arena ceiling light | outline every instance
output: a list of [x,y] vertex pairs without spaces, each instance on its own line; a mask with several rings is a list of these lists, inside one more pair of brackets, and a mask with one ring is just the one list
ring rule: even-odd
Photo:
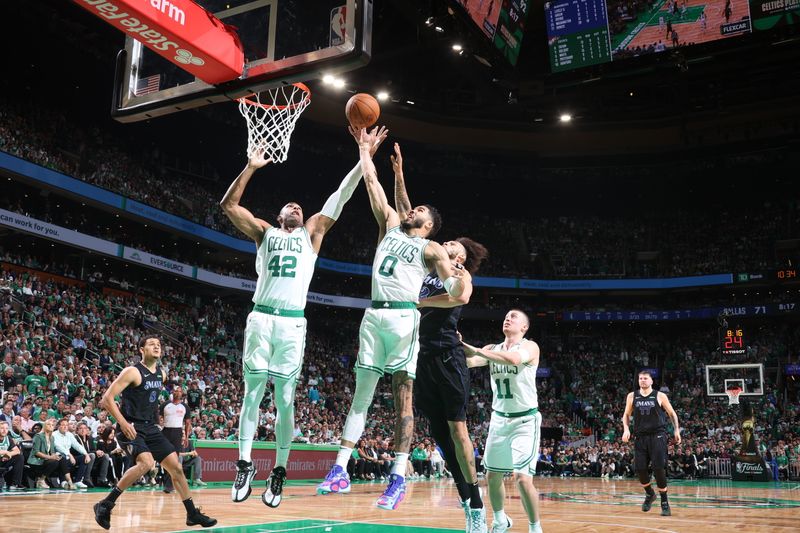
[[452,50],[457,52],[461,52],[463,50],[463,46],[461,44],[457,43],[456,43],[452,45]]
[[380,101],[385,101],[389,99],[389,93],[385,91],[379,91],[376,95],[377,99]]
[[560,115],[559,120],[563,123],[567,123],[571,121],[572,119],[572,115],[568,113],[564,113]]

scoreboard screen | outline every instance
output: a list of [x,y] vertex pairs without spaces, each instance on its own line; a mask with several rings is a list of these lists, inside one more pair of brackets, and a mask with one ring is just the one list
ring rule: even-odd
[[720,329],[720,350],[723,355],[740,355],[746,353],[746,346],[744,332],[743,328],[738,326],[733,328],[729,328],[725,327]]
[[[549,55],[552,72],[559,72],[643,55],[667,52],[674,48],[731,38],[751,33],[753,29],[750,13],[756,4],[764,15],[761,26],[756,23],[757,29],[767,29],[766,25],[784,24],[797,18],[799,0],[700,0],[690,2],[686,0],[655,0],[651,2],[611,2],[610,9],[607,0],[551,0],[544,3]],[[785,6],[787,1],[795,8],[779,10],[775,5]]]
[[611,61],[611,54],[605,0],[557,0],[545,4],[548,41],[548,48],[552,70],[557,72]]

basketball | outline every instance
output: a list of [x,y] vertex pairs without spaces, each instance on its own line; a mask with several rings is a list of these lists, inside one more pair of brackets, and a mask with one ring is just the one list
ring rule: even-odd
[[380,116],[380,107],[378,101],[372,95],[364,93],[358,93],[351,97],[346,104],[345,113],[350,124],[356,129],[367,128],[375,124]]

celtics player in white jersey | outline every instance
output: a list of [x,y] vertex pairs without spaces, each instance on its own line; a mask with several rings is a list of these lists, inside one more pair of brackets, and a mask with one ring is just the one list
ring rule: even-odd
[[[304,316],[307,294],[319,250],[325,235],[333,225],[361,179],[361,165],[356,165],[343,180],[337,190],[328,198],[321,211],[304,222],[302,208],[293,201],[285,205],[277,218],[279,226],[275,227],[264,220],[257,218],[239,203],[243,193],[254,172],[271,162],[258,153],[250,159],[246,167],[232,183],[220,204],[225,213],[235,226],[253,240],[257,246],[256,259],[257,283],[253,301],[255,305],[247,319],[242,363],[245,387],[239,425],[239,459],[237,463],[237,474],[231,492],[233,502],[242,502],[251,494],[251,483],[257,473],[250,456],[259,418],[259,409],[269,378],[274,381],[274,398],[277,414],[275,426],[276,444],[276,461],[261,500],[267,505],[275,508],[280,504],[294,427],[294,401],[297,378],[304,357],[306,322]],[[375,151],[387,134],[386,129],[376,130],[371,137],[369,150]]]
[[377,383],[384,374],[391,374],[396,417],[394,444],[396,456],[387,488],[377,502],[379,508],[390,510],[396,509],[405,496],[405,474],[413,431],[412,393],[419,347],[418,332],[420,314],[416,307],[423,280],[431,269],[435,269],[449,294],[456,297],[463,292],[462,272],[452,268],[448,254],[442,246],[428,239],[434,235],[441,224],[438,214],[432,206],[419,206],[409,211],[403,220],[389,204],[385,192],[378,180],[370,149],[376,143],[375,132],[350,130],[358,144],[364,179],[373,212],[379,227],[379,241],[373,264],[371,307],[366,310],[359,330],[359,351],[356,366],[356,387],[342,436],[341,445],[335,465],[316,491],[321,494],[350,492],[350,480],[345,468],[355,445],[364,431],[367,411],[372,402]]
[[523,337],[530,327],[529,317],[519,309],[512,309],[506,314],[503,324],[504,342],[479,348],[463,343],[468,366],[472,367],[489,365],[493,395],[491,420],[484,458],[484,464],[488,472],[489,493],[494,513],[492,533],[503,533],[513,524],[504,512],[505,492],[503,481],[504,475],[512,472],[517,481],[523,506],[528,516],[530,533],[541,533],[538,492],[533,484],[532,477],[535,473],[539,450],[541,418],[538,408],[536,376],[540,353],[538,344]]

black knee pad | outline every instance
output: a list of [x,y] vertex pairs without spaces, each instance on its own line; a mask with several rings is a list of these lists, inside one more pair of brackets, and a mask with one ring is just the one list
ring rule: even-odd
[[650,474],[648,470],[641,470],[637,472],[640,482],[643,485],[647,485],[650,483],[651,479]]
[[665,489],[667,486],[667,480],[666,473],[665,469],[661,468],[662,469],[654,469],[654,476],[656,480],[657,487],[660,489]]

